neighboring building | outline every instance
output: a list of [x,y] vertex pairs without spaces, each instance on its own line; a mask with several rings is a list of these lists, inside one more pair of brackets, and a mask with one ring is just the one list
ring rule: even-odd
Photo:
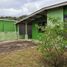
[[0,41],[9,40],[17,39],[16,28],[16,24],[15,26],[16,21],[14,20],[4,19],[0,19]]
[[[37,28],[36,26],[38,23],[38,25],[43,27],[46,26],[47,23],[48,25],[50,20],[48,19],[49,17],[54,18],[59,18],[61,22],[62,22],[66,21],[65,26],[67,23],[66,19],[67,21],[67,1],[64,2],[60,3],[59,3],[52,5],[47,6],[33,13],[27,17],[23,19],[16,23],[16,24],[18,28],[20,37],[22,38],[35,39],[39,39],[44,33],[42,32],[45,32],[40,29],[42,28]],[[66,27],[66,29],[67,29],[67,28]]]

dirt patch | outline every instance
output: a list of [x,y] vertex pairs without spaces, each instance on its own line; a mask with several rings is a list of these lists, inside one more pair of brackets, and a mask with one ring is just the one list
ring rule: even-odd
[[31,41],[13,41],[11,42],[0,42],[0,53],[4,52],[8,52],[16,50],[19,50],[24,48],[33,47],[37,45]]

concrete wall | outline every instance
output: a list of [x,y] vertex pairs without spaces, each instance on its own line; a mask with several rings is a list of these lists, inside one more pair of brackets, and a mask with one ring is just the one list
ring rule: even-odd
[[49,19],[50,18],[55,18],[59,19],[59,21],[63,22],[64,21],[63,16],[63,7],[61,7],[57,8],[51,9],[47,11],[47,23],[48,25],[52,25]]
[[0,41],[9,40],[13,40],[17,39],[16,29],[15,22],[15,21],[8,20],[10,21],[6,20],[0,20]]

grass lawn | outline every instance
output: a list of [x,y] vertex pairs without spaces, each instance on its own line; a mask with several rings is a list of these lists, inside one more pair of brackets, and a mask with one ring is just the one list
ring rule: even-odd
[[44,67],[44,65],[42,61],[42,57],[40,53],[37,51],[36,47],[33,48],[29,47],[30,48],[25,48],[21,50],[17,50],[9,53],[0,53],[0,67]]

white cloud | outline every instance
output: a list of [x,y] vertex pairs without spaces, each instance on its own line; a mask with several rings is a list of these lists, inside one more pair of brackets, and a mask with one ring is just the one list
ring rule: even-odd
[[31,14],[31,13],[36,11],[39,10],[39,9],[44,7],[47,6],[57,3],[64,1],[67,1],[67,0],[0,0],[0,16],[19,16],[27,14],[29,14],[27,15]]
[[61,1],[57,0],[37,0],[39,1],[31,2],[24,4],[24,6],[20,8],[26,9],[24,13],[23,11],[24,15],[26,12],[26,14],[30,14],[44,7],[52,5],[66,1],[67,1],[67,0],[59,0]]
[[20,10],[15,9],[11,8],[9,9],[0,9],[0,13],[2,13],[0,15],[9,16],[16,16],[22,11]]
[[[23,15],[28,14],[28,15],[34,11],[37,10],[36,3],[35,5],[36,1],[32,2],[34,1],[31,0],[31,3],[30,0],[27,0],[27,3],[22,3],[23,1],[11,0],[2,0],[0,3],[0,16],[19,16]],[[5,6],[2,5],[3,3],[4,5]],[[16,1],[16,2],[15,3],[15,1]],[[24,1],[24,2],[25,2],[26,1]],[[13,2],[13,3],[12,4],[12,2]],[[17,7],[18,6],[20,7]]]

